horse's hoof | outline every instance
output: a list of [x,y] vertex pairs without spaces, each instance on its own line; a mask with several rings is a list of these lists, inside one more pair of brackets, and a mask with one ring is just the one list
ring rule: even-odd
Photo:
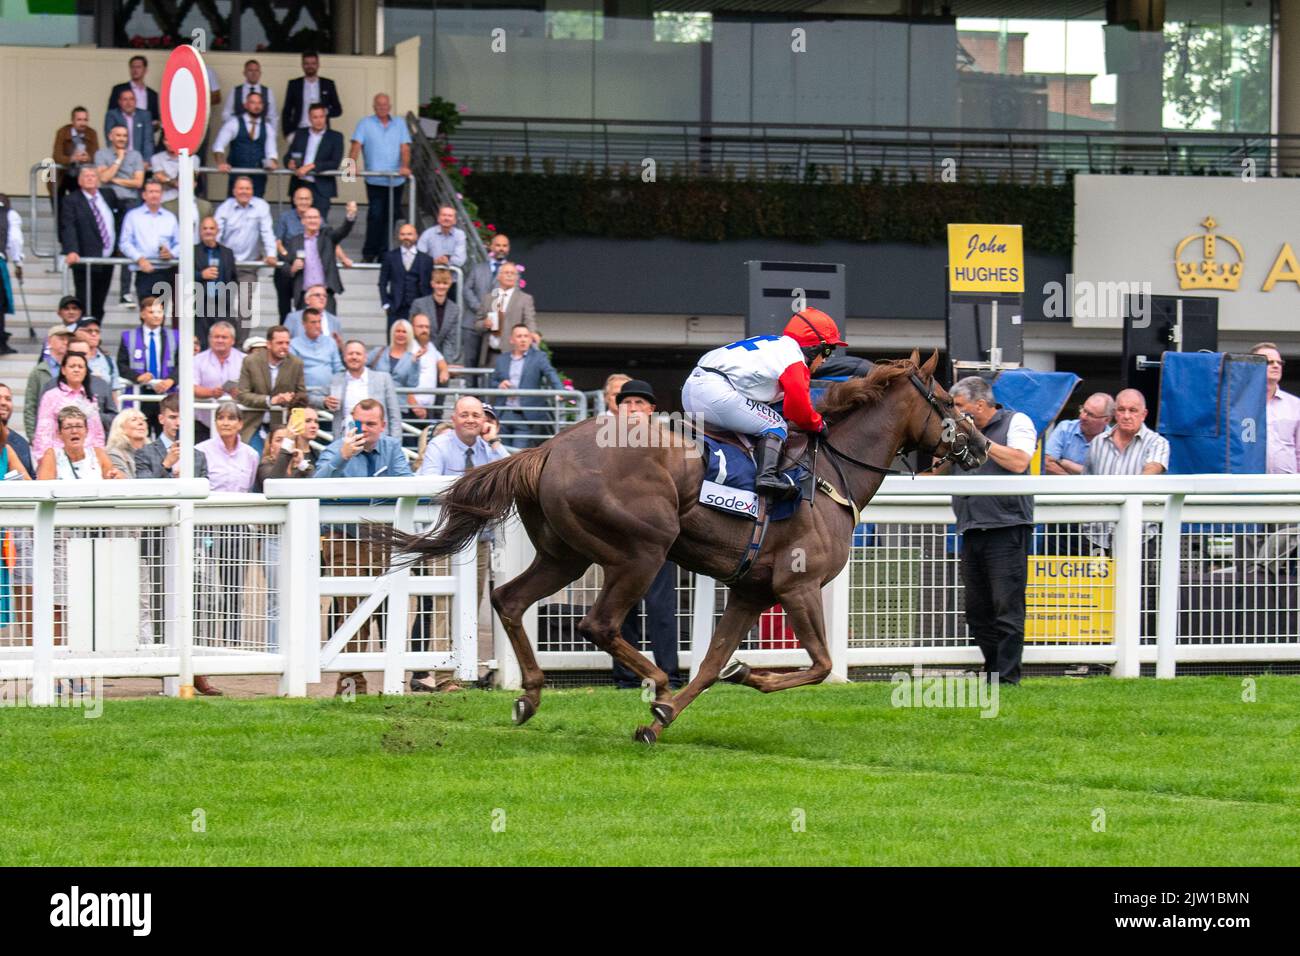
[[537,708],[527,696],[520,696],[514,703],[512,710],[512,720],[515,725],[521,725],[527,722],[536,712]]
[[671,724],[675,716],[675,709],[672,704],[665,702],[657,702],[649,706],[657,721],[665,727]]
[[719,674],[720,681],[736,684],[743,684],[749,677],[751,669],[747,664],[737,660],[731,660]]
[[642,744],[653,745],[657,740],[658,735],[650,726],[639,726],[634,733],[634,741]]

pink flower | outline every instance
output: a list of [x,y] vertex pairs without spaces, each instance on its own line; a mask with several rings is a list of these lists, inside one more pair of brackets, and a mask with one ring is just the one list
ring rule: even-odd
[[468,167],[462,166],[459,171],[462,176],[469,176],[471,173],[471,169]]
[[526,267],[521,264],[516,263],[516,269],[519,274],[521,274],[526,271]]
[[518,287],[521,289],[525,288],[527,283],[522,279],[518,279]]
[[486,225],[486,229],[491,232],[495,232],[496,228],[494,224],[490,223]]
[[456,197],[458,200],[463,199],[463,195],[457,192]]

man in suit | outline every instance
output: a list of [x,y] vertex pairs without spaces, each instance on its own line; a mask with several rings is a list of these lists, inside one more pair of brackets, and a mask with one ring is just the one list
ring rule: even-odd
[[[498,358],[491,384],[492,388],[511,389],[563,389],[563,382],[545,354],[534,346],[532,329],[520,322],[512,328],[509,341],[512,349]],[[509,439],[502,438],[510,447],[527,448],[540,443],[545,438],[529,436],[549,433],[548,421],[550,417],[544,409],[552,402],[548,398],[537,396],[511,396],[498,406],[498,415],[504,431],[509,426],[512,433]]]
[[152,125],[151,136],[156,138],[160,127],[161,113],[158,93],[146,85],[146,76],[148,68],[148,62],[145,56],[137,54],[131,57],[129,63],[130,80],[113,86],[105,110],[112,110],[120,106],[120,94],[129,89],[134,95],[136,108],[148,112]]
[[430,282],[432,294],[415,300],[410,307],[410,317],[413,322],[419,315],[428,319],[430,326],[430,339],[437,351],[441,353],[449,365],[464,365],[462,358],[462,345],[477,358],[480,336],[471,321],[462,328],[462,317],[458,306],[449,296],[453,276],[448,269],[434,267]]
[[514,263],[504,261],[498,269],[496,285],[480,305],[477,328],[484,333],[477,364],[481,366],[493,365],[501,354],[501,342],[505,331],[519,324],[527,325],[531,332],[537,333],[536,312],[533,297],[518,288],[518,271]]
[[[161,431],[158,438],[135,452],[136,479],[154,479],[179,477],[179,433],[180,429],[179,396],[175,393],[166,396],[160,404],[160,419]],[[205,455],[196,448],[193,452],[194,458],[194,477],[208,477],[207,464]]]
[[135,95],[129,88],[119,94],[118,106],[107,111],[104,122],[105,136],[116,126],[126,127],[128,134],[127,148],[138,152],[143,156],[151,156],[155,150],[154,126],[149,111],[137,107]]
[[309,125],[293,132],[285,164],[287,168],[295,171],[294,186],[305,186],[311,190],[314,206],[321,214],[323,220],[327,221],[332,200],[337,194],[337,176],[323,174],[337,171],[344,154],[344,142],[342,134],[328,128],[327,108],[322,104],[316,103],[309,109]]
[[499,233],[491,239],[488,261],[476,264],[469,272],[464,293],[464,304],[469,315],[477,315],[483,302],[490,294],[491,290],[496,284],[497,273],[501,264],[509,259],[510,241],[507,235]]
[[261,67],[257,60],[251,59],[245,62],[243,70],[244,82],[234,87],[222,110],[223,124],[233,116],[242,116],[245,110],[244,102],[248,95],[256,92],[260,97],[264,108],[263,113],[270,130],[277,129],[278,112],[274,93],[269,87],[261,83]]
[[351,422],[350,411],[363,399],[370,398],[380,402],[384,407],[388,435],[398,441],[402,439],[401,420],[401,406],[390,374],[366,367],[367,350],[363,342],[354,339],[346,342],[343,352],[344,372],[333,375],[326,395],[309,399],[313,407],[330,411],[335,415],[333,433],[340,436]]
[[116,245],[116,232],[113,211],[99,189],[99,174],[93,165],[84,165],[78,172],[78,188],[67,196],[60,209],[60,244],[67,266],[73,269],[73,279],[77,298],[86,305],[88,314],[102,318],[105,300],[112,281],[113,267],[109,264],[75,268],[81,257],[93,258],[110,257]]
[[89,114],[86,108],[78,106],[71,112],[71,122],[60,128],[56,134],[51,155],[54,162],[64,168],[57,178],[57,190],[54,179],[49,179],[47,186],[52,197],[57,196],[57,203],[61,203],[65,196],[77,188],[77,165],[91,163],[99,147],[98,135],[89,123]]
[[252,410],[244,412],[240,438],[260,452],[269,431],[288,421],[288,409],[308,406],[303,362],[290,352],[290,333],[285,327],[278,325],[268,330],[266,348],[252,351],[242,362],[237,392],[237,403]]
[[417,233],[414,224],[404,223],[399,227],[397,234],[398,245],[383,256],[379,279],[379,288],[382,306],[387,316],[387,322],[389,329],[396,320],[409,318],[412,305],[425,289],[430,287],[434,265],[430,257],[416,249]]
[[[177,331],[162,328],[165,316],[162,300],[150,296],[140,301],[140,324],[134,328],[123,331],[117,355],[117,369],[120,376],[144,391],[167,393],[175,391],[179,356]],[[156,434],[158,427],[158,403],[149,402],[142,405],[152,433]]]
[[317,102],[324,105],[330,118],[335,118],[342,115],[343,109],[334,83],[331,79],[319,76],[320,55],[313,50],[302,53],[303,76],[290,80],[285,94],[281,116],[282,129],[286,138],[291,137],[296,130],[309,125],[309,107]]
[[300,309],[304,304],[303,290],[312,286],[321,285],[327,289],[327,310],[336,312],[334,297],[343,291],[338,266],[340,262],[350,267],[353,262],[343,253],[336,254],[336,244],[332,233],[322,232],[322,219],[318,210],[310,209],[303,218],[304,234],[285,239],[286,259],[278,266],[283,277],[292,282],[293,301]]
[[[231,117],[224,122],[213,145],[214,161],[220,171],[228,172],[233,168],[249,169],[256,168],[278,169],[275,132],[266,120],[262,98],[258,93],[250,93],[244,98],[242,114]],[[263,197],[267,179],[265,175],[248,175],[253,187],[254,197]],[[234,196],[235,181],[232,177],[228,195]]]
[[236,260],[232,250],[218,242],[220,228],[214,216],[207,216],[201,221],[199,229],[200,242],[194,247],[194,262],[195,280],[201,291],[197,304],[195,319],[195,332],[201,342],[207,342],[213,322],[225,320],[238,327],[239,302],[237,281]]

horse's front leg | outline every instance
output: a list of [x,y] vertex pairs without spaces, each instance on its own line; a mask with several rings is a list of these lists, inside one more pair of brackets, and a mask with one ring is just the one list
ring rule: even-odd
[[667,726],[674,721],[697,696],[717,681],[724,665],[729,661],[744,637],[754,625],[763,608],[737,598],[733,592],[710,642],[709,648],[694,677],[688,685],[668,700],[660,699],[650,706],[655,719],[650,726],[639,727],[635,735],[637,740],[652,744]]
[[810,669],[784,673],[753,670],[741,664],[723,679],[768,693],[821,682],[831,673],[832,664],[826,641],[821,587],[813,584],[779,596],[790,624],[801,645],[810,656],[812,663]]

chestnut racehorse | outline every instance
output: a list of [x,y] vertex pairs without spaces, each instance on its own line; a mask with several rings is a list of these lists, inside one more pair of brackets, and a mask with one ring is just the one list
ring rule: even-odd
[[[811,505],[802,501],[793,517],[770,524],[761,551],[744,577],[731,584],[726,608],[695,678],[674,696],[667,675],[621,637],[620,624],[645,593],[665,560],[723,581],[734,574],[750,542],[754,521],[705,508],[698,499],[705,468],[699,447],[679,433],[633,447],[598,440],[602,422],[593,418],[570,428],[539,446],[470,470],[442,495],[439,521],[420,536],[376,527],[370,534],[388,545],[390,561],[433,559],[470,547],[482,528],[516,510],[536,549],[536,558],[522,574],[492,590],[491,600],[507,631],[521,667],[524,692],[514,703],[513,719],[521,725],[538,711],[544,678],[521,622],[526,608],[582,576],[593,563],[604,570],[604,586],[577,628],[582,636],[654,685],[653,722],[636,730],[635,739],[652,743],[700,693],[720,678],[768,692],[821,682],[831,671],[822,610],[822,589],[846,565],[857,512],[832,500],[826,488],[864,508],[898,454],[918,450],[972,469],[984,463],[988,444],[969,419],[956,414],[949,396],[934,381],[937,353],[922,365],[915,351],[910,360],[880,363],[867,375],[830,386],[819,407],[829,426],[814,463],[820,487]],[[736,663],[724,668],[763,610],[779,602],[813,666],[793,673],[761,672]]]

